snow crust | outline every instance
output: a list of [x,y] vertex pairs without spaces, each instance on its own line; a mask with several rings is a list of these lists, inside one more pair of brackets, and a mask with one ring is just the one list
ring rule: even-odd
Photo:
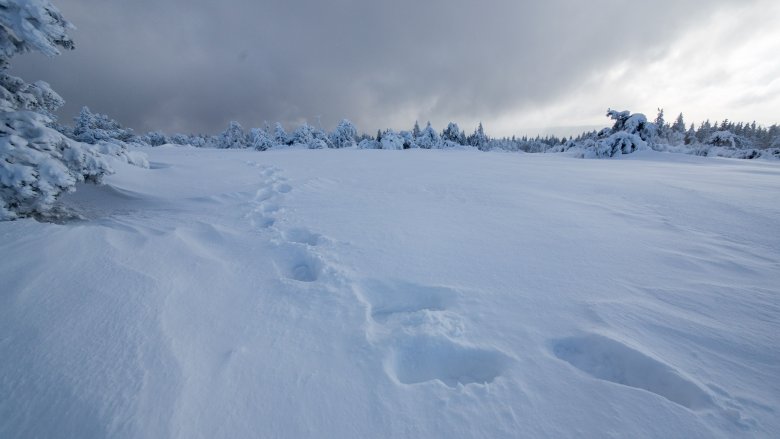
[[620,160],[581,160],[554,154],[487,154],[474,151],[292,150],[221,150],[166,146],[147,149],[149,169],[118,163],[104,186],[83,185],[63,198],[64,207],[82,217],[58,225],[26,219],[0,224],[0,436],[81,438],[352,437],[683,437],[688,438],[775,437],[780,428],[780,291],[780,164],[638,151]]

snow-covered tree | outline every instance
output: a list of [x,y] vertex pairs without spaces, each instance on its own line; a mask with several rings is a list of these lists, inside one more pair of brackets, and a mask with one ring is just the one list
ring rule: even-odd
[[108,141],[117,140],[121,142],[129,142],[134,136],[132,130],[123,128],[119,123],[105,115],[91,112],[88,107],[84,106],[81,110],[79,116],[74,119],[74,126],[72,131],[73,139],[84,143],[95,144],[104,141]]
[[357,147],[360,149],[379,149],[381,148],[381,144],[377,141],[372,138],[364,138],[358,143]]
[[315,137],[313,131],[313,127],[312,127],[306,123],[304,123],[297,128],[296,128],[290,136],[290,140],[293,146],[300,147],[309,148],[313,142]]
[[468,144],[482,150],[488,144],[489,140],[488,136],[485,134],[483,126],[481,121],[478,126],[472,135],[468,136],[467,141]]
[[281,123],[277,122],[275,125],[274,136],[273,140],[276,145],[281,146],[289,145],[290,141],[289,137]]
[[695,129],[693,124],[691,124],[690,128],[686,132],[684,138],[684,144],[687,145],[691,145],[696,143],[697,142],[697,138]]
[[415,138],[415,141],[418,146],[423,149],[436,149],[441,147],[441,140],[437,132],[431,126],[430,122],[428,122],[425,129],[421,131],[419,136]]
[[249,136],[249,147],[253,148],[260,151],[264,151],[270,149],[274,147],[274,141],[266,130],[261,128],[251,128]]
[[230,121],[227,129],[220,134],[218,138],[217,147],[225,149],[238,149],[247,147],[247,137],[241,125],[236,121]]
[[141,137],[141,142],[147,145],[155,147],[164,145],[168,143],[168,139],[162,132],[156,131],[152,131]]
[[408,131],[400,131],[398,134],[402,137],[404,142],[403,145],[403,149],[408,149],[419,148],[416,142],[412,132]]
[[352,122],[344,118],[338,125],[331,135],[330,137],[332,143],[335,148],[341,148],[354,147],[356,144],[355,140],[357,137],[357,131]]
[[192,134],[188,136],[188,141],[187,141],[189,145],[200,148],[206,146],[207,144],[207,140],[206,136],[199,134]]
[[381,148],[389,150],[404,150],[404,138],[394,131],[392,130],[387,130],[382,134],[381,141]]
[[55,121],[50,114],[64,102],[46,83],[40,82],[31,85],[7,73],[11,58],[19,53],[38,52],[51,57],[58,54],[60,49],[73,49],[74,45],[67,33],[72,27],[48,0],[0,0],[0,219],[12,219],[22,216],[49,212],[60,193],[74,190],[76,183],[84,181],[97,182],[106,174],[113,172],[106,158],[95,146],[73,141],[49,126]]
[[680,113],[673,124],[671,128],[673,132],[684,134],[686,131],[686,127],[682,113]]
[[316,149],[333,148],[334,146],[329,136],[321,129],[316,127],[312,127],[312,131],[313,141],[309,143],[308,147],[311,149]]
[[442,140],[449,141],[457,143],[459,138],[460,133],[460,129],[456,123],[450,122],[446,128],[442,132],[441,136]]
[[459,127],[456,123],[450,122],[447,127],[442,133],[441,138],[444,146],[449,147],[461,145],[465,145],[466,141],[465,134],[461,131]]
[[414,138],[416,138],[420,136],[421,132],[418,121],[415,121],[412,131],[412,134]]
[[660,137],[666,139],[671,131],[671,127],[666,123],[664,115],[664,111],[662,108],[658,108],[658,111],[656,119],[654,123],[656,128],[656,134]]
[[190,145],[190,136],[181,133],[177,133],[170,136],[168,140],[170,144],[181,145],[181,146],[186,145]]

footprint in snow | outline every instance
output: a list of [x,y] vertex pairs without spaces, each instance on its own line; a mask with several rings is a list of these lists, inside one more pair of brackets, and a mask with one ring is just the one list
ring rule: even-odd
[[299,282],[314,282],[318,280],[324,269],[325,264],[320,258],[310,252],[304,247],[296,245],[286,244],[282,244],[277,248],[275,264],[282,277]]
[[511,357],[496,349],[471,345],[461,340],[464,330],[460,315],[450,310],[462,293],[451,288],[416,284],[404,281],[370,280],[361,283],[356,289],[356,295],[367,305],[369,318],[369,337],[386,350],[385,371],[390,378],[401,384],[411,385],[437,381],[452,388],[462,385],[490,383],[503,374],[512,362]]
[[312,232],[305,228],[292,228],[282,233],[284,239],[293,243],[304,244],[313,247],[319,245],[323,238],[320,234]]

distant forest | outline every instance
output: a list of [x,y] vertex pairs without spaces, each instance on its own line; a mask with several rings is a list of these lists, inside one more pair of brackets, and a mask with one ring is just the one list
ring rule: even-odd
[[315,149],[357,147],[363,149],[425,149],[472,148],[484,151],[498,150],[534,153],[571,151],[582,157],[610,157],[649,148],[661,151],[679,152],[704,156],[719,156],[740,158],[779,157],[777,150],[780,146],[780,126],[763,127],[754,123],[726,121],[712,123],[708,120],[699,124],[687,126],[682,113],[668,123],[661,108],[652,122],[644,114],[625,111],[608,110],[607,115],[612,121],[612,125],[599,131],[585,132],[575,137],[541,136],[531,137],[492,137],[486,133],[481,122],[469,135],[455,123],[450,123],[440,132],[427,123],[424,129],[416,122],[410,130],[380,130],[374,135],[359,133],[354,125],[347,119],[342,120],[334,130],[329,132],[305,123],[288,133],[280,123],[246,130],[237,122],[231,122],[223,132],[211,135],[203,134],[179,134],[167,135],[157,131],[138,136],[104,114],[93,113],[85,106],[71,127],[54,123],[52,127],[73,140],[93,144],[104,142],[119,142],[138,145],[157,146],[168,144],[215,148],[250,148],[262,151],[283,148],[302,148]]

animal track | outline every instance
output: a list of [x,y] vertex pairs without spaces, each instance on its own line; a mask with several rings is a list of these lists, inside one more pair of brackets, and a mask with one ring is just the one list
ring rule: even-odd
[[610,338],[595,334],[585,335],[554,340],[552,350],[555,356],[582,371],[598,379],[649,391],[687,408],[694,410],[712,407],[714,403],[711,396],[704,390],[671,367],[638,351]]

